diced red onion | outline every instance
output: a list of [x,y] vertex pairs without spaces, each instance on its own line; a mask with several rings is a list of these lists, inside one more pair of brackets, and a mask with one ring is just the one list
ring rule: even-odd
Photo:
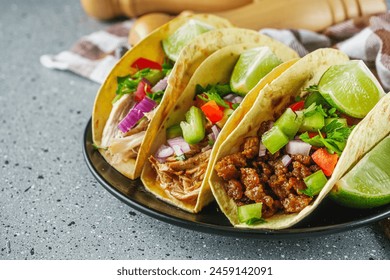
[[183,151],[181,149],[179,145],[173,145],[172,148],[173,149],[175,154],[177,155],[175,156],[179,156],[183,155]]
[[217,139],[219,134],[220,130],[216,125],[214,125],[210,128],[212,129],[212,133],[214,134],[214,141]]
[[266,155],[266,148],[262,142],[260,140],[259,151],[259,157],[262,157]]
[[281,160],[284,166],[286,167],[290,164],[292,160],[290,156],[288,155],[284,155]]
[[231,93],[227,95],[222,98],[227,101],[232,102],[233,100],[236,96],[235,94]]
[[165,77],[158,82],[157,83],[151,90],[152,92],[163,91],[165,90],[168,84],[168,78],[167,76]]
[[215,141],[216,139],[214,133],[210,133],[209,135],[208,133],[208,139],[211,141]]
[[150,112],[157,104],[155,101],[146,97],[134,106],[126,116],[118,125],[118,129],[124,133],[128,132],[144,115],[144,113]]
[[180,137],[171,138],[173,139],[168,139],[167,141],[170,147],[171,146],[174,150],[174,146],[179,146],[180,150],[181,148],[182,153],[186,153],[190,151],[191,149],[188,143],[186,142],[185,141],[183,137],[179,136]]
[[241,103],[243,99],[243,97],[241,96],[235,96],[233,100],[232,99],[232,103]]
[[309,144],[302,141],[296,140],[291,140],[286,146],[286,151],[288,154],[295,155],[301,155],[308,156],[310,152],[312,146]]
[[158,158],[166,158],[172,155],[173,155],[174,151],[170,146],[162,145],[161,145],[157,152],[155,156]]

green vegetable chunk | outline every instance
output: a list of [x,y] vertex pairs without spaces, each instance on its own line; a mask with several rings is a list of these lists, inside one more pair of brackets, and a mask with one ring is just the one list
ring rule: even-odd
[[161,71],[154,69],[150,69],[150,71],[143,77],[146,79],[150,82],[153,87],[158,81],[159,81],[164,78],[164,73]]
[[313,86],[308,89],[312,93],[308,95],[305,100],[305,108],[307,108],[312,104],[321,105],[325,107],[330,107],[330,106],[318,91],[317,87],[315,86]]
[[332,121],[336,121],[336,122],[341,124],[342,126],[347,127],[348,127],[347,120],[344,118],[326,118],[325,121],[325,126],[329,125]]
[[205,118],[202,111],[198,108],[194,106],[192,106],[185,116],[186,117],[186,121],[182,121],[180,124],[183,133],[183,137],[186,142],[190,144],[196,144],[200,142],[205,136]]
[[314,112],[314,114],[312,114],[309,116],[305,116],[302,123],[301,127],[298,129],[303,132],[309,131],[313,131],[315,132],[321,129],[325,126],[325,122],[323,114],[322,114],[319,112]]
[[271,154],[275,153],[283,147],[289,142],[289,139],[278,126],[273,126],[273,127],[262,135],[262,142],[263,144]]
[[255,203],[253,204],[249,204],[237,207],[238,214],[238,218],[241,223],[245,223],[249,225],[254,224],[259,222],[263,222],[265,221],[261,218],[262,212],[262,203]]
[[306,184],[307,188],[301,192],[311,197],[320,193],[320,192],[327,182],[327,179],[322,170],[320,170],[303,179],[305,184]]
[[180,124],[176,124],[178,125],[174,125],[168,128],[167,127],[166,134],[167,139],[171,139],[177,137],[182,136],[182,130],[180,126]]
[[294,112],[291,108],[287,108],[287,109],[278,119],[275,123],[274,125],[279,127],[285,135],[291,139],[295,136],[299,129],[301,125],[303,120],[303,116],[302,112]]

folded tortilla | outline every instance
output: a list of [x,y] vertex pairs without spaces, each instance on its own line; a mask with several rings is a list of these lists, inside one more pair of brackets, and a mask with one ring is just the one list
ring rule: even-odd
[[[139,177],[150,146],[161,123],[164,113],[171,108],[186,86],[190,78],[198,66],[207,56],[220,47],[218,42],[210,42],[210,45],[203,40],[198,40],[197,44],[192,44],[191,49],[184,54],[180,54],[169,76],[168,85],[165,91],[163,99],[151,118],[150,122],[128,141],[119,146],[123,147],[121,151],[114,150],[109,152],[105,147],[109,141],[104,136],[104,130],[108,121],[113,123],[109,125],[115,128],[120,120],[119,117],[124,117],[122,112],[121,116],[111,116],[111,112],[114,108],[112,102],[116,95],[117,82],[117,78],[133,74],[137,70],[131,68],[132,63],[139,58],[145,58],[162,64],[164,62],[165,54],[162,47],[162,40],[168,37],[184,24],[190,20],[196,20],[212,26],[216,28],[224,28],[233,26],[227,20],[216,16],[205,14],[197,14],[199,15],[180,16],[164,25],[153,32],[147,37],[132,48],[125,54],[112,70],[100,88],[96,97],[92,114],[92,128],[93,142],[97,147],[101,147],[99,151],[108,163],[128,178],[133,179]],[[133,98],[133,94],[126,94],[127,99],[115,106],[125,107],[121,110],[128,110],[134,105]],[[137,155],[130,158],[121,159],[115,154],[126,153],[126,146],[137,147],[134,152]],[[201,47],[206,47],[203,52]],[[132,104],[128,104],[131,100]]]
[[[208,161],[205,171],[200,171],[204,177],[200,186],[195,189],[193,184],[190,184],[189,189],[197,194],[194,199],[188,200],[184,198],[187,192],[182,184],[178,184],[175,178],[175,183],[179,193],[183,193],[182,197],[175,195],[168,189],[172,187],[162,182],[161,176],[152,165],[150,161],[145,161],[145,165],[141,175],[141,179],[146,189],[154,194],[161,199],[186,211],[197,213],[206,205],[211,202],[213,198],[208,182],[208,178],[210,173],[210,168],[213,163],[213,159],[219,147],[241,120],[249,110],[253,104],[259,91],[297,61],[298,57],[295,51],[280,43],[256,32],[243,29],[231,28],[212,31],[201,36],[203,41],[208,42],[207,48],[212,44],[217,44],[220,49],[211,55],[198,67],[187,86],[171,111],[166,112],[167,117],[157,134],[149,155],[154,155],[160,146],[167,142],[166,129],[184,120],[184,115],[194,104],[195,89],[198,84],[205,88],[208,85],[222,84],[229,83],[231,74],[240,54],[244,51],[255,47],[266,46],[270,48],[276,56],[284,62],[273,70],[261,80],[258,83],[245,97],[239,106],[230,117],[220,132],[211,150],[207,151],[202,159],[203,163]],[[191,48],[187,47],[184,52],[191,52]]]
[[[305,89],[312,85],[317,84],[325,71],[332,65],[343,64],[348,61],[348,57],[339,51],[332,49],[320,49],[302,58],[260,91],[254,104],[251,109],[245,116],[237,127],[220,147],[215,159],[215,163],[224,157],[240,151],[240,147],[246,137],[256,136],[261,124],[266,121],[273,121],[282,114],[295,98],[302,95]],[[288,214],[279,212],[269,218],[265,219],[266,222],[252,225],[248,225],[239,221],[236,202],[228,196],[224,188],[224,180],[217,175],[213,165],[211,168],[210,185],[215,198],[221,210],[235,227],[248,228],[281,229],[290,227],[296,224],[313,212],[339,179],[368,151],[386,136],[390,130],[389,122],[390,114],[390,96],[383,97],[364,119],[359,122],[350,135],[345,148],[340,157],[333,173],[322,190],[312,202],[298,213]]]

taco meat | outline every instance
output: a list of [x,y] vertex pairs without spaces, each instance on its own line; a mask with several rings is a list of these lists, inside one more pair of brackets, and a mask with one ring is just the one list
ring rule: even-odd
[[[272,155],[267,150],[265,156],[259,156],[259,145],[261,138],[261,133],[260,137],[256,136],[246,138],[239,152],[224,157],[218,161],[215,167],[218,176],[224,180],[224,187],[229,197],[233,199],[239,206],[259,202],[263,203],[262,217],[267,218],[273,215],[280,210],[286,213],[293,213],[298,212],[310,204],[313,198],[301,192],[306,186],[303,179],[320,169],[313,161],[310,156],[298,155],[291,155],[291,162],[287,165],[281,161],[283,156],[287,154],[284,148]],[[269,126],[271,122],[264,122],[259,129],[259,133],[264,132],[264,128]]]
[[201,186],[208,163],[209,158],[211,153],[211,149],[195,154],[187,160],[176,160],[175,157],[168,158],[165,162],[161,162],[152,155],[149,159],[153,167],[156,171],[158,175],[158,179],[160,182],[162,187],[177,199],[188,202],[195,201],[198,197],[200,185]]

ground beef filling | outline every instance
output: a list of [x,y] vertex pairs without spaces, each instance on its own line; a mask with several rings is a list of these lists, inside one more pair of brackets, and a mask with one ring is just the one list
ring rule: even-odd
[[218,176],[222,178],[225,182],[224,186],[227,193],[238,205],[243,205],[258,202],[263,202],[262,212],[262,216],[266,218],[270,217],[280,210],[286,213],[293,213],[298,212],[311,203],[312,198],[300,192],[306,188],[303,179],[319,169],[319,168],[312,160],[310,156],[296,155],[291,155],[292,161],[288,166],[284,166],[281,159],[285,152],[284,148],[272,155],[267,151],[266,156],[258,157],[261,134],[265,132],[264,128],[268,126],[268,123],[264,122],[259,130],[260,136],[247,137],[241,147],[241,151],[227,156],[218,161],[215,167]]

